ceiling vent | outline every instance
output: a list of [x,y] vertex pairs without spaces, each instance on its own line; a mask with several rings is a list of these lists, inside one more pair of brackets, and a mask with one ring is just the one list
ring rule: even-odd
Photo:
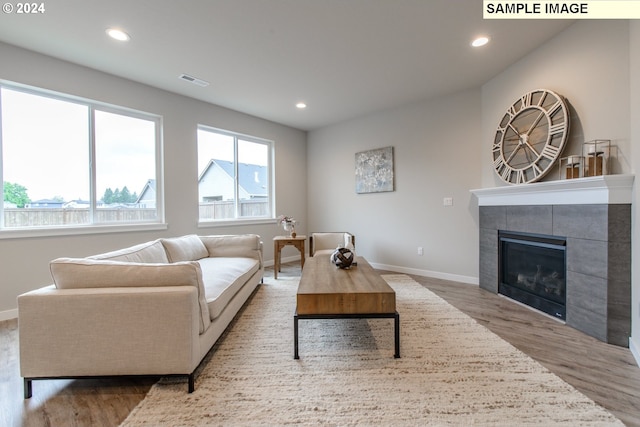
[[186,74],[182,74],[178,77],[181,79],[199,86],[204,87],[208,86],[210,83],[206,81],[197,78]]

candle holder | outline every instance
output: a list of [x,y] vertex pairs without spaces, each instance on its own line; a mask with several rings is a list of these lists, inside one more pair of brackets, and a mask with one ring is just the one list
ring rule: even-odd
[[572,156],[564,157],[560,158],[559,165],[559,169],[560,179],[571,179],[582,178],[584,175],[584,157],[579,155],[570,155]]
[[610,173],[609,167],[611,152],[611,140],[594,140],[583,143],[583,155],[586,160],[584,167],[585,169],[584,176],[595,176],[606,175]]

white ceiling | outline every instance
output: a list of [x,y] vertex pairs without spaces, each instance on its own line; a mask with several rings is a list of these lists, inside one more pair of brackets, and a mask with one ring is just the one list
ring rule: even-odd
[[[37,15],[0,14],[0,41],[36,51],[119,76],[301,129],[310,130],[388,108],[479,86],[570,25],[572,20],[482,20],[482,0],[79,0],[45,1],[45,13]],[[121,27],[131,35],[129,43],[119,43],[106,36],[105,29],[112,26]],[[491,44],[478,49],[470,47],[470,40],[481,33],[491,37]],[[182,72],[211,83],[203,88],[178,79]],[[294,106],[299,100],[308,103],[307,110],[299,110]]]

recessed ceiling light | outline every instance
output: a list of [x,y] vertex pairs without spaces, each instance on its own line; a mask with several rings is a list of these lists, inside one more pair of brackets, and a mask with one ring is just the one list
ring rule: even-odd
[[130,40],[130,36],[125,31],[115,28],[110,28],[106,30],[106,33],[112,38],[119,41],[128,41]]
[[489,38],[484,36],[480,37],[479,37],[473,40],[471,44],[474,47],[480,47],[485,45],[489,42]]
[[300,109],[305,109],[307,106],[307,104],[303,102],[298,102],[296,105],[297,108]]

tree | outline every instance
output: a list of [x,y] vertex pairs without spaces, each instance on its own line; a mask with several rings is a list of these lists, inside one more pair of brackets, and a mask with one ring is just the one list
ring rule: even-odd
[[19,184],[5,181],[3,185],[4,189],[4,193],[3,200],[13,203],[19,208],[24,208],[25,204],[29,203],[30,199],[27,194],[27,188]]
[[120,193],[120,202],[123,203],[130,203],[130,199],[131,195],[127,187],[125,185]]
[[108,204],[113,203],[113,191],[111,188],[107,188],[103,196],[103,199],[102,199],[105,204]]
[[117,187],[114,191],[110,188],[106,189],[104,194],[102,200],[105,204],[122,203],[135,203],[138,197],[136,193],[131,194],[126,185],[121,190]]

